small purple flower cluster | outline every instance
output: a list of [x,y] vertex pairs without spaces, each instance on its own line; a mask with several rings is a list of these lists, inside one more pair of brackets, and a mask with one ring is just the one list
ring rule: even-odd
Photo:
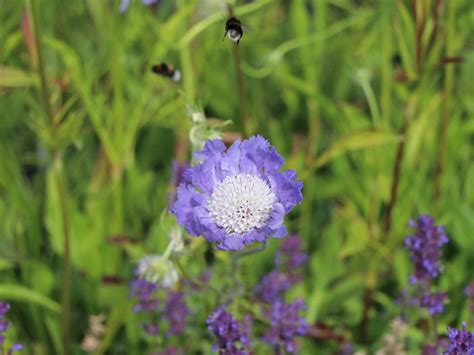
[[448,328],[448,334],[449,344],[444,354],[449,355],[474,355],[474,333],[470,332],[466,330],[466,325],[464,322],[462,325],[462,331],[455,328]]
[[[3,346],[3,344],[5,340],[5,334],[9,327],[9,323],[5,318],[5,316],[8,312],[10,308],[9,304],[8,304],[4,302],[0,301],[0,350]],[[6,354],[10,355],[15,351],[22,350],[23,346],[20,344],[14,343],[11,347]]]
[[263,335],[263,340],[274,346],[279,348],[284,347],[288,353],[293,353],[295,350],[294,337],[305,335],[307,328],[307,326],[304,318],[298,315],[305,309],[305,304],[303,300],[296,300],[290,303],[284,303],[281,301],[277,301],[273,303],[270,310],[265,313],[270,318],[271,326],[269,330]]
[[442,269],[440,260],[441,256],[441,247],[449,241],[444,231],[444,227],[435,225],[433,219],[427,215],[422,215],[415,220],[409,220],[409,227],[415,228],[415,233],[406,237],[404,244],[406,248],[410,249],[411,253],[410,259],[414,267],[414,272],[410,277],[408,282],[412,285],[417,285],[418,296],[415,300],[416,303],[427,310],[432,316],[443,312],[444,308],[444,304],[447,299],[447,294],[444,292],[431,292],[431,283],[440,273]]
[[256,286],[255,290],[258,297],[263,301],[267,303],[272,303],[276,301],[280,301],[285,291],[293,285],[301,280],[301,268],[307,260],[308,257],[304,250],[300,237],[297,235],[293,235],[288,238],[283,240],[275,255],[275,261],[276,270],[274,270],[267,275],[263,277],[261,282]]
[[281,300],[283,294],[291,285],[289,276],[285,273],[278,270],[273,270],[272,272],[262,278],[262,281],[257,285],[255,289],[256,293],[263,302],[270,303],[275,302]]
[[157,284],[138,278],[130,282],[131,298],[136,298],[138,302],[133,307],[134,312],[143,312],[148,314],[153,319],[146,323],[142,323],[142,327],[146,333],[152,336],[157,335],[159,328],[157,319],[161,318],[167,322],[168,327],[167,336],[176,335],[178,336],[183,334],[186,326],[187,318],[190,313],[190,311],[184,299],[184,295],[181,291],[167,290],[166,299],[163,307],[160,307],[160,302],[157,291],[159,290]]
[[244,355],[249,353],[245,349],[249,342],[248,341],[249,330],[245,323],[241,323],[233,318],[232,314],[226,311],[224,306],[220,306],[209,316],[206,322],[209,330],[213,333],[216,338],[217,342],[213,347],[213,351],[219,351],[219,354],[232,355]]
[[304,250],[300,237],[297,235],[293,235],[282,241],[280,246],[276,254],[275,264],[279,267],[288,270],[295,269],[299,268],[305,264],[308,259],[308,255]]
[[155,292],[159,287],[155,284],[140,278],[136,278],[130,282],[131,294],[131,298],[138,298],[138,303],[134,305],[133,310],[135,313],[142,312],[153,312],[157,310],[159,305],[159,300],[155,296]]
[[443,313],[444,309],[444,304],[447,299],[447,294],[444,292],[426,292],[419,297],[420,306],[427,309],[431,316],[432,315],[439,314]]
[[405,246],[411,250],[411,255],[410,259],[414,266],[414,274],[410,276],[409,282],[412,284],[427,282],[437,277],[441,271],[441,265],[440,261],[441,253],[441,248],[444,244],[448,243],[448,239],[444,231],[444,226],[436,226],[432,218],[427,215],[422,215],[416,220],[410,220],[408,225],[416,229],[415,234],[407,236],[405,240]]
[[301,300],[296,300],[290,303],[284,303],[283,298],[284,292],[297,282],[301,280],[301,273],[299,269],[307,260],[307,254],[305,253],[299,236],[293,235],[282,242],[275,256],[275,264],[277,268],[267,275],[263,277],[261,282],[255,288],[256,294],[260,300],[264,302],[263,307],[264,314],[270,319],[270,329],[263,335],[263,340],[272,345],[280,349],[281,347],[285,348],[287,352],[291,353],[295,351],[294,337],[305,335],[307,328],[305,319],[299,315],[305,308],[305,303]]
[[167,298],[163,310],[164,318],[169,322],[169,326],[168,335],[178,335],[183,334],[187,323],[186,321],[187,317],[190,313],[190,311],[184,299],[184,294],[179,291],[169,290],[167,294]]

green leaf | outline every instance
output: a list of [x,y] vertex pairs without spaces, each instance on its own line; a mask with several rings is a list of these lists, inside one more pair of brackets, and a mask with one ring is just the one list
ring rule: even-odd
[[22,71],[22,70],[10,67],[0,66],[0,76],[1,80],[0,83],[0,87],[8,88],[23,87],[27,87],[35,85],[38,83],[38,77],[35,75]]
[[420,149],[426,136],[430,129],[437,127],[432,123],[436,120],[432,117],[437,115],[436,113],[439,107],[441,99],[440,95],[434,95],[425,107],[425,108],[419,115],[418,119],[414,122],[409,131],[408,136],[406,151],[406,158],[409,164],[413,164],[416,158],[420,156]]
[[44,295],[24,286],[12,284],[2,284],[0,287],[0,299],[23,302],[28,304],[32,304],[36,305],[41,306],[53,312],[58,313],[60,312],[60,305],[56,302],[45,296]]
[[373,147],[385,144],[398,142],[402,139],[402,135],[395,134],[390,132],[373,130],[368,130],[364,131],[359,131],[340,138],[331,146],[325,150],[313,164],[311,168],[318,168],[326,164],[332,160],[344,154],[349,152]]
[[0,270],[2,270],[9,269],[13,267],[13,263],[8,260],[4,258],[0,258]]

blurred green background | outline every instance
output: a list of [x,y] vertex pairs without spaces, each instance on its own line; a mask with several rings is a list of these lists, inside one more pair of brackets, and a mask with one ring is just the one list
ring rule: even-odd
[[[131,1],[127,12],[119,13],[120,1],[98,0],[0,0],[0,298],[12,304],[10,319],[14,325],[14,338],[24,343],[31,354],[61,353],[61,303],[63,282],[70,282],[71,354],[81,354],[80,343],[88,328],[88,315],[106,313],[106,333],[97,353],[144,354],[144,341],[127,295],[133,263],[146,252],[161,252],[168,241],[163,221],[170,185],[172,159],[182,161],[191,157],[189,106],[201,107],[211,122],[233,120],[225,129],[224,139],[261,133],[286,157],[286,167],[296,170],[304,183],[304,200],[286,220],[291,233],[299,233],[311,254],[304,282],[291,292],[307,301],[306,319],[311,324],[322,322],[370,352],[377,348],[392,319],[400,312],[396,301],[411,271],[407,251],[402,248],[409,217],[427,213],[446,226],[450,242],[444,249],[444,268],[438,287],[448,292],[450,301],[436,326],[438,334],[468,318],[468,306],[462,289],[474,278],[474,168],[473,162],[474,109],[474,3],[470,0],[372,0],[286,0],[233,1],[230,6],[245,27],[240,46],[222,38],[229,9],[225,1],[200,0],[162,1],[157,5],[144,6],[140,0]],[[253,265],[245,280],[252,286],[270,266],[273,255],[269,250],[247,261]],[[183,73],[179,84],[150,73],[150,65],[163,61],[172,64]],[[329,341],[307,337],[302,342],[302,354],[330,353],[338,347]],[[410,328],[411,348],[416,350],[425,337],[418,327]],[[204,324],[192,341],[203,341],[202,349],[208,349],[213,340],[195,337],[206,333]],[[206,249],[202,240],[195,240],[197,253]],[[190,256],[186,261],[190,270],[199,269]],[[64,253],[65,235],[69,242],[69,256]],[[70,270],[64,270],[64,257],[70,261]],[[225,266],[227,254],[217,253]]]

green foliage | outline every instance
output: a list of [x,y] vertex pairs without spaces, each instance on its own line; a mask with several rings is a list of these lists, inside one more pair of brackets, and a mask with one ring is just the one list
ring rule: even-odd
[[[89,314],[107,314],[106,332],[97,353],[144,353],[147,343],[131,310],[127,285],[132,275],[133,263],[146,253],[164,252],[174,220],[166,215],[172,160],[189,160],[196,132],[189,117],[188,107],[202,107],[212,127],[231,133],[250,131],[266,136],[287,159],[287,166],[297,171],[304,184],[304,201],[288,218],[289,231],[301,234],[310,255],[303,285],[292,291],[292,296],[303,297],[308,305],[306,317],[309,324],[324,323],[364,350],[377,350],[390,321],[401,312],[396,299],[405,288],[411,265],[402,244],[409,217],[427,213],[446,226],[450,242],[444,252],[445,269],[438,286],[448,292],[450,301],[438,323],[437,334],[467,318],[469,308],[462,291],[474,275],[474,172],[472,142],[474,131],[474,60],[471,0],[449,1],[262,0],[230,2],[246,28],[239,46],[241,65],[236,71],[234,43],[222,40],[227,7],[211,0],[165,1],[149,8],[134,0],[125,14],[118,13],[119,1],[49,1],[4,1],[0,3],[0,231],[0,298],[10,302],[19,339],[35,354],[60,353],[61,343],[60,307],[65,233],[70,241],[71,289],[71,353],[82,353],[79,345],[87,330]],[[273,256],[274,244],[263,253],[249,256],[241,281],[252,287],[268,269]],[[202,240],[192,239],[182,267],[194,276],[203,268],[206,248]],[[151,65],[164,60],[182,71],[183,81],[178,84],[149,72]],[[301,354],[328,353],[339,346],[333,341],[308,337],[302,343]],[[216,305],[214,296],[195,295],[190,305],[202,320]],[[196,324],[188,337],[200,350],[209,351],[212,342],[203,325]],[[228,281],[228,255],[217,252],[216,272],[220,279]],[[409,329],[410,349],[415,352],[427,336],[415,325]],[[363,304],[368,289],[373,299],[368,311]],[[395,171],[397,151],[402,147],[398,177]],[[237,75],[243,76],[244,91],[239,93]],[[116,236],[126,237],[129,243],[110,242]],[[367,334],[360,337],[366,310]],[[397,195],[393,197],[394,180],[398,181]],[[107,282],[108,277],[115,277],[119,284]],[[426,314],[414,316],[422,323]]]

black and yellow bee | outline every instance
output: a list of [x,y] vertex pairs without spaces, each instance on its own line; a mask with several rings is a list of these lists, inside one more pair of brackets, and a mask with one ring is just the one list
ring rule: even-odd
[[224,40],[226,36],[232,41],[237,43],[238,45],[243,35],[243,30],[241,25],[241,21],[239,20],[235,17],[231,17],[227,19],[225,27],[225,33],[223,39]]
[[156,74],[170,78],[175,82],[179,82],[181,79],[181,74],[179,70],[175,69],[172,65],[162,62],[157,64],[156,64],[151,67],[152,72],[156,73]]

